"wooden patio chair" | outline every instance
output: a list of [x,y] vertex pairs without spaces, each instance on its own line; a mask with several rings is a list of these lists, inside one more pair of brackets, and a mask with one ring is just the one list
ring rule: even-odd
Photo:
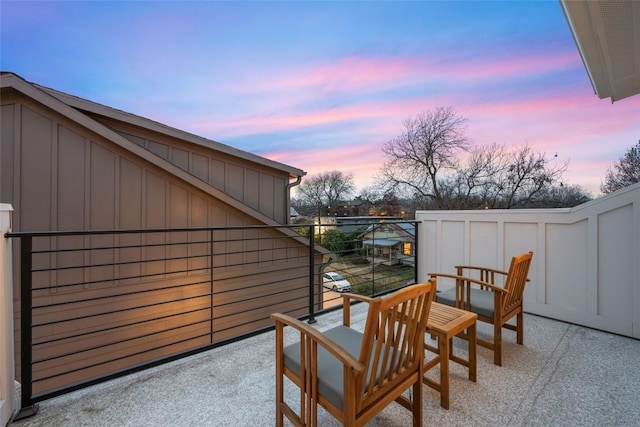
[[[511,264],[508,272],[483,267],[471,266],[456,266],[457,275],[453,275],[437,273],[429,273],[434,285],[438,277],[452,278],[456,280],[455,287],[436,294],[437,302],[464,309],[478,314],[478,320],[494,325],[493,342],[477,338],[477,344],[490,349],[494,351],[494,364],[502,366],[502,328],[516,331],[518,344],[523,345],[523,294],[532,257],[534,252],[529,252],[512,258]],[[504,276],[503,287],[496,285],[496,277]],[[506,323],[516,315],[516,325]],[[474,278],[467,276],[475,272],[479,277]]]
[[[276,323],[276,425],[282,427],[285,415],[295,426],[317,427],[318,404],[345,426],[362,426],[394,400],[413,412],[413,426],[422,426],[422,391],[424,334],[432,298],[432,283],[423,283],[404,288],[384,297],[371,298],[352,294],[343,294],[343,324],[322,333],[305,323],[286,315],[277,313],[271,315]],[[350,328],[350,305],[352,300],[368,302],[368,311],[363,333]],[[300,389],[298,412],[294,411],[284,399],[284,380],[285,376]],[[290,326],[299,332],[300,342],[285,346],[284,325]],[[403,393],[412,386],[412,400],[408,399]]]

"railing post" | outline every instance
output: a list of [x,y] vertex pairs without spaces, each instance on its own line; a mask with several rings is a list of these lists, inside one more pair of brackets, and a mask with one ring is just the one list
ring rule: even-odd
[[310,241],[309,246],[309,314],[308,323],[311,324],[316,323],[316,320],[314,316],[314,300],[315,288],[314,284],[315,270],[315,237],[314,226],[310,224],[309,241]]
[[419,246],[419,227],[420,223],[415,221],[414,226],[415,229],[414,236],[414,284],[418,284],[418,274]]
[[21,251],[20,259],[21,269],[20,267],[21,293],[20,297],[21,305],[21,311],[20,315],[21,321],[21,377],[20,381],[21,385],[21,408],[14,420],[25,418],[36,414],[38,410],[38,406],[32,400],[32,320],[32,236],[25,236],[20,239]]
[[371,268],[372,276],[372,286],[371,295],[375,295],[375,280],[376,282],[375,275],[375,271],[377,252],[376,254],[375,237],[375,229],[374,227],[372,234],[372,240],[374,251],[374,255],[372,258]]
[[213,326],[214,318],[214,231],[212,228],[210,231],[210,236],[209,249],[210,253],[209,258],[210,280],[210,290],[209,288],[210,296],[210,343],[213,343],[214,340],[213,336],[214,332],[214,324]]

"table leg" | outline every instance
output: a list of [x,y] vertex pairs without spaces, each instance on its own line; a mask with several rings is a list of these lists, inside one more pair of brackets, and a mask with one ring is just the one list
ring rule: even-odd
[[476,321],[468,327],[468,339],[469,371],[469,379],[476,382],[477,378],[477,355],[476,348],[477,350],[476,341]]
[[451,339],[445,336],[440,336],[438,339],[438,344],[440,356],[440,384],[441,402],[441,406],[446,409],[449,409],[449,358]]

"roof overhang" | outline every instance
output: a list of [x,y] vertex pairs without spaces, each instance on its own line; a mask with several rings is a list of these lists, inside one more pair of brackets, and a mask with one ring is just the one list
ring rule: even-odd
[[160,123],[149,119],[119,110],[46,87],[32,83],[37,88],[56,98],[65,104],[79,111],[105,117],[147,129],[195,144],[200,145],[212,150],[227,154],[279,170],[289,172],[289,179],[299,179],[307,174],[305,171],[241,150],[234,148],[224,144],[201,137],[192,134]]
[[393,246],[399,243],[401,243],[402,242],[398,240],[380,239],[366,239],[368,240],[363,240],[363,245],[375,246],[379,246],[384,247]]
[[593,1],[577,0],[559,0],[596,95],[601,99],[610,98],[614,102],[640,93],[640,1],[626,0]]

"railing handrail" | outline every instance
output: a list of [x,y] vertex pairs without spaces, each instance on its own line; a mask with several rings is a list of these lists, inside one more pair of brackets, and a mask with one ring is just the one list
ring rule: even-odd
[[[350,258],[367,260],[371,254],[363,248],[362,236],[346,234],[347,256],[340,257],[326,248],[331,242],[317,242],[319,224],[245,225],[137,229],[34,231],[8,231],[4,238],[20,240],[20,302],[22,411],[29,416],[38,402],[58,395],[182,357],[174,355],[173,344],[185,349],[181,354],[187,356],[272,329],[267,312],[281,311],[314,322],[316,314],[339,307],[326,308],[327,298],[322,276],[325,267],[332,265],[331,271],[351,265],[369,275],[371,294],[382,294],[416,281],[417,245],[412,259],[398,256],[397,261],[406,271],[390,280],[381,273],[373,273],[376,263],[364,268]],[[355,224],[320,224],[332,228],[357,227],[346,232],[363,231],[380,221]],[[416,243],[419,220],[392,220],[384,224],[410,223],[415,225]],[[114,236],[107,239],[55,239],[73,236],[101,236]],[[53,385],[66,377],[81,378],[68,385]],[[121,366],[121,362],[129,364],[124,369],[113,371],[102,369],[110,365]],[[98,336],[113,331],[123,336],[108,336],[104,342],[97,341]],[[173,306],[180,307],[176,315],[166,315]],[[163,234],[146,244],[150,234]],[[127,348],[139,348],[136,353],[123,353]],[[159,323],[172,323],[156,331]],[[149,315],[150,321],[133,321]],[[168,351],[159,359],[154,355],[164,352],[164,346]],[[87,365],[76,362],[73,357],[80,357]],[[143,362],[132,362],[144,354]],[[179,341],[169,341],[171,336],[180,337]],[[341,298],[331,296],[340,305]],[[138,235],[133,239],[120,236]],[[95,367],[97,374],[88,375]],[[357,280],[355,273],[348,279]],[[276,230],[263,233],[259,230]]]
[[[304,223],[302,224],[280,224],[250,225],[190,227],[160,228],[126,229],[79,230],[41,231],[15,231],[7,232],[4,236],[8,238],[33,237],[67,236],[82,235],[126,234],[145,234],[175,232],[212,231],[223,231],[249,229],[284,229],[326,226],[333,226],[337,227],[346,226],[355,226],[352,224],[324,224]],[[417,224],[421,222],[416,220],[394,220],[390,221],[385,221],[384,224],[401,223],[408,223]],[[367,222],[354,225],[372,225],[380,224],[379,222]]]

